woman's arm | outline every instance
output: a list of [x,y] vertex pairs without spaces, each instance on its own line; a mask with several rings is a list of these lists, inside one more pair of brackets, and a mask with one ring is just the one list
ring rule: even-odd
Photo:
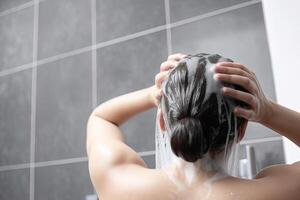
[[155,105],[151,95],[152,94],[153,86],[142,89],[119,96],[105,102],[100,105],[94,110],[93,115],[99,117],[116,125],[117,126],[119,126],[130,118],[139,113],[143,112],[147,110],[155,107]]
[[[161,68],[161,72],[155,76],[155,85],[119,96],[105,102],[98,106],[92,113],[89,118],[87,125],[87,136],[86,145],[88,157],[89,171],[92,182],[97,192],[110,195],[111,191],[108,189],[114,186],[113,181],[116,173],[116,169],[122,169],[127,169],[127,177],[134,177],[136,170],[146,167],[146,165],[140,156],[133,149],[126,145],[123,139],[123,134],[120,129],[119,126],[135,115],[142,112],[157,106],[161,93],[161,83],[164,79],[168,70],[175,64],[175,60],[162,63]],[[128,186],[128,179],[116,181],[120,184],[121,182]],[[174,59],[180,56],[171,55],[168,59]],[[121,174],[125,172],[121,170]]]
[[156,106],[153,100],[151,95],[155,88],[153,86],[146,88],[142,89],[119,96],[109,100],[99,105],[91,114],[88,121],[87,128],[87,142],[86,144],[88,157],[92,149],[96,149],[100,155],[99,149],[101,148],[103,153],[108,151],[115,152],[119,150],[116,146],[125,145],[123,137],[123,134],[120,129],[119,126],[133,116],[137,114],[152,108]]
[[145,167],[146,165],[139,155],[131,148],[125,144],[122,131],[119,127],[119,125],[127,120],[135,114],[142,112],[155,106],[155,105],[151,99],[151,93],[152,87],[148,87],[140,90],[116,97],[100,105],[93,111],[88,120],[87,127],[87,137],[86,144],[90,177],[94,186],[98,193],[106,187],[110,178],[110,172],[117,166],[128,164],[134,164]]
[[297,112],[280,105],[275,102],[270,101],[269,107],[271,115],[266,119],[262,122],[262,124],[270,128],[284,136],[288,138],[300,147],[300,113]]

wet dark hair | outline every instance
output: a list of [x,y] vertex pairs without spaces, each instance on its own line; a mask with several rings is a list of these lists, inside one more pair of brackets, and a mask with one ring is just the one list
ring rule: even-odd
[[[173,153],[187,161],[192,162],[202,158],[207,153],[218,153],[224,151],[227,137],[230,145],[234,138],[235,130],[240,128],[244,120],[243,118],[237,117],[233,114],[233,106],[237,106],[246,107],[245,103],[220,95],[222,93],[211,92],[210,85],[212,81],[206,75],[207,66],[221,61],[234,62],[230,59],[224,58],[217,54],[211,54],[202,53],[194,55],[189,55],[183,60],[172,70],[167,78],[163,87],[163,91],[162,102],[164,109],[165,116],[171,132],[171,148]],[[245,91],[240,86],[218,82],[221,91],[221,86],[226,86]],[[189,59],[193,59],[193,62],[189,62]]]

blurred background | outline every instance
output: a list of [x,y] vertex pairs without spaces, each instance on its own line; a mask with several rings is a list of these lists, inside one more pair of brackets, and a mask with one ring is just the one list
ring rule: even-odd
[[[275,87],[275,80],[280,85],[282,79],[274,79],[274,66],[272,67],[269,41],[267,35],[263,5],[261,0],[77,0],[0,0],[0,200],[20,199],[25,200],[71,200],[95,199],[94,192],[88,173],[85,145],[87,119],[92,110],[99,104],[116,96],[153,85],[155,74],[159,72],[159,67],[169,54],[180,52],[190,54],[203,52],[216,53],[244,64],[256,73],[266,96],[277,102],[279,93]],[[283,139],[280,135],[258,124],[250,123],[245,137],[241,143],[239,159],[246,158],[245,144],[254,147],[257,170],[272,164],[285,163]],[[137,116],[121,126],[127,143],[140,154],[150,168],[155,168],[155,108]],[[278,34],[275,40],[282,37]],[[279,74],[278,67],[275,72]]]

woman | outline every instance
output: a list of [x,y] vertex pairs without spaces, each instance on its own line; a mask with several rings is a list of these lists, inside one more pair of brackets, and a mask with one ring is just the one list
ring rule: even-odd
[[[263,170],[252,180],[241,179],[230,176],[223,177],[212,183],[208,193],[207,187],[202,186],[216,174],[214,170],[206,170],[202,167],[192,177],[188,185],[183,179],[184,187],[179,188],[164,169],[149,169],[137,153],[124,143],[121,130],[117,127],[134,115],[160,105],[160,99],[171,100],[170,93],[168,98],[163,92],[167,92],[166,88],[161,88],[166,78],[171,83],[171,69],[175,75],[176,69],[187,55],[175,54],[168,57],[167,61],[163,63],[160,68],[161,72],[155,76],[155,85],[111,99],[97,107],[90,116],[87,128],[87,150],[91,180],[100,198],[106,200],[124,200],[128,199],[135,200],[141,199],[146,200],[193,199],[197,200],[204,199],[224,200],[228,199],[265,199],[299,199],[300,193],[300,162],[289,165],[276,165]],[[241,64],[229,62],[219,62],[214,66],[214,80],[230,83],[222,86],[222,95],[236,99],[238,106],[232,110],[239,119],[239,123],[234,125],[238,130],[238,140],[229,140],[236,142],[241,140],[245,132],[247,120],[256,121],[272,129],[294,141],[299,147],[300,143],[300,122],[300,114],[279,105],[265,98],[254,73]],[[189,121],[184,120],[185,125],[172,124],[172,119],[179,119],[175,112],[187,106],[179,105],[168,118],[165,117],[168,110],[163,110],[159,116],[160,129],[164,131],[167,127],[172,133],[172,150],[180,159],[181,167],[204,160],[206,155],[217,155],[224,151],[224,139],[216,141],[217,136],[213,137],[209,136],[207,131],[210,127],[193,119]],[[195,131],[201,129],[203,134],[198,137],[202,143],[193,146],[185,150],[186,144],[180,144],[184,131],[193,138],[196,132],[191,133],[187,127],[193,127]],[[179,181],[181,178],[181,168],[170,168],[168,172]],[[190,101],[196,103],[201,99],[202,103],[205,98],[201,95],[183,102]],[[188,111],[187,115],[200,110],[193,111],[190,106],[177,113]],[[174,87],[180,87],[178,79],[173,77]],[[198,80],[200,94],[203,80]],[[178,101],[188,97],[187,95],[178,96]],[[237,85],[243,87],[244,91],[237,87],[231,85]],[[186,69],[183,67],[179,67],[177,72]],[[217,157],[211,156],[209,159],[213,160]],[[247,107],[243,106],[242,102],[247,103]],[[211,126],[222,126],[217,123]],[[164,106],[170,109],[172,107]],[[194,117],[199,115],[195,113]]]

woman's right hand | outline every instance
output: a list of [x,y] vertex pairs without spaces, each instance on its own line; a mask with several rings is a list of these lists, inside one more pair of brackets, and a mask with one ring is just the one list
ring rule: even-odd
[[265,96],[261,88],[257,79],[256,75],[246,67],[242,65],[237,63],[227,62],[221,62],[216,64],[215,73],[216,71],[215,78],[218,80],[225,82],[239,85],[248,91],[249,93],[227,87],[223,87],[222,90],[223,94],[244,102],[248,104],[251,107],[248,109],[244,108],[236,107],[234,111],[236,115],[244,118],[251,121],[255,121],[260,123],[264,123],[268,121],[272,114],[271,111],[271,103]]
[[179,63],[186,55],[187,54],[177,53],[168,56],[167,61],[161,63],[160,67],[160,71],[155,77],[155,84],[156,85],[152,86],[152,90],[151,95],[155,105],[158,106],[160,100],[162,96],[162,89],[161,87],[162,83],[168,74],[169,70],[170,70],[179,64]]

